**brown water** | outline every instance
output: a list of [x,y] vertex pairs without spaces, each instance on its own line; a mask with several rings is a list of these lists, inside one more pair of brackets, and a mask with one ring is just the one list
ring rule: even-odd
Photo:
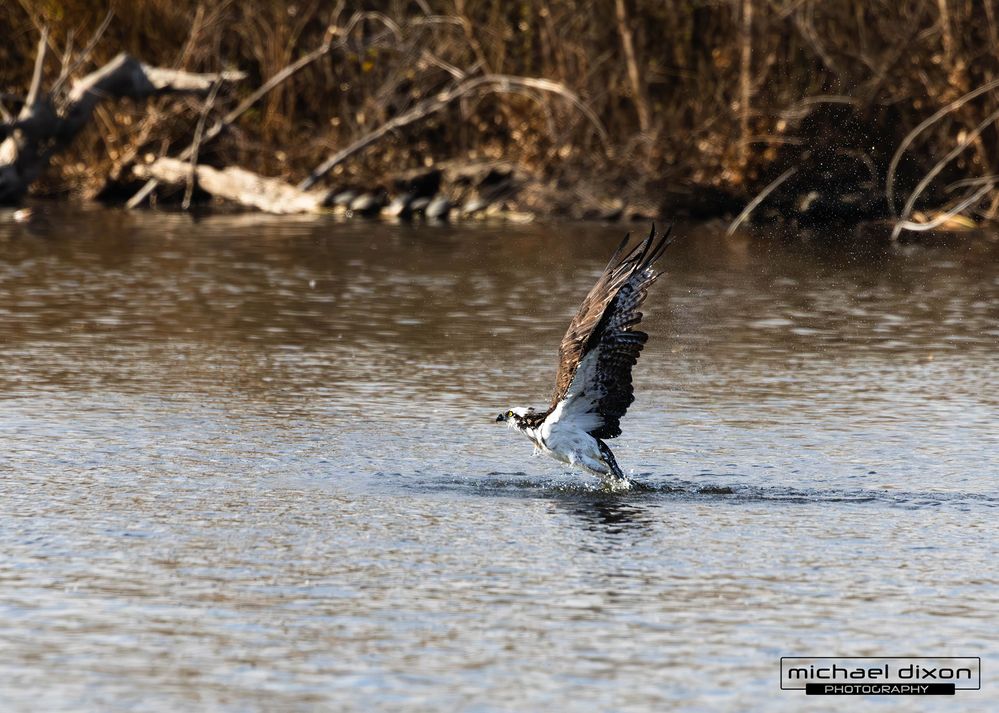
[[[223,711],[842,710],[843,703],[778,690],[778,658],[790,655],[982,655],[985,690],[919,704],[934,711],[983,710],[999,705],[999,565],[995,559],[999,500],[999,242],[985,238],[893,247],[812,239],[725,238],[708,228],[679,227],[665,277],[650,295],[645,326],[653,336],[636,371],[637,399],[614,446],[620,464],[647,488],[621,496],[602,494],[593,479],[532,455],[529,442],[492,421],[510,405],[542,405],[552,385],[555,349],[569,317],[620,237],[621,228],[592,225],[416,227],[311,219],[182,216],[44,207],[33,225],[0,220],[0,705],[3,711]],[[900,702],[855,701],[882,711]]]

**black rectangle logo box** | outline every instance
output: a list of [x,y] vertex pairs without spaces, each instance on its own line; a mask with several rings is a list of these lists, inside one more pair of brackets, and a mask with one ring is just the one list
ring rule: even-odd
[[805,687],[805,695],[955,695],[956,689],[954,684],[845,684],[807,683]]

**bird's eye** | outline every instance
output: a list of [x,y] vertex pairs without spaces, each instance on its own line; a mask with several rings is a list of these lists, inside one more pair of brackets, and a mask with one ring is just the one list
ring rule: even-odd
[[508,417],[512,417],[514,416],[514,412],[511,410],[506,413],[507,418]]

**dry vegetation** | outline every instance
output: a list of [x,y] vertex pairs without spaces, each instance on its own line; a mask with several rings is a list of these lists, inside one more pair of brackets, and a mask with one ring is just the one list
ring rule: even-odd
[[[977,218],[994,218],[997,212],[999,87],[990,87],[999,67],[999,3],[964,0],[605,0],[585,4],[560,0],[393,0],[361,3],[263,0],[140,0],[115,4],[113,19],[81,71],[89,71],[124,50],[151,64],[199,72],[244,70],[247,81],[220,91],[207,108],[203,96],[101,105],[91,127],[59,158],[36,191],[91,191],[108,176],[120,181],[146,156],[177,156],[191,141],[204,109],[209,123],[296,59],[333,39],[330,50],[276,87],[200,150],[199,161],[217,166],[236,165],[298,183],[326,157],[468,80],[481,83],[416,120],[401,123],[338,163],[323,180],[332,185],[377,185],[394,172],[454,160],[501,160],[512,163],[548,188],[524,199],[530,208],[571,213],[586,205],[605,206],[610,213],[734,215],[767,188],[752,216],[855,220],[890,215],[919,222],[952,205]],[[86,0],[20,0],[0,5],[6,40],[0,47],[0,88],[6,108],[13,113],[29,84],[40,27],[48,27],[52,51],[44,72],[54,80],[65,57],[72,62],[104,18],[107,8]],[[549,81],[553,89],[530,84],[481,82],[496,76]]]

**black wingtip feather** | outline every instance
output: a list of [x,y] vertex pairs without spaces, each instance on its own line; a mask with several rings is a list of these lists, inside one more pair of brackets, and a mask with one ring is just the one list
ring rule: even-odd
[[637,260],[638,267],[646,264],[646,260],[652,248],[655,235],[655,227],[653,222],[652,230],[647,238],[640,244],[641,252]]
[[[650,266],[656,262],[664,253],[667,247],[672,244],[675,239],[671,236],[673,225],[669,224],[661,235],[659,241],[645,265]],[[655,234],[655,225],[653,222],[649,240],[651,241]]]
[[607,368],[614,370],[615,383],[607,386],[613,391],[601,401],[607,438],[620,433],[615,423],[626,411],[633,398],[630,372],[649,337],[646,333],[633,329],[641,322],[642,314],[639,308],[646,297],[647,289],[659,275],[652,267],[672,242],[672,223],[660,235],[653,222],[649,234],[629,250],[630,234],[625,235],[604,271],[581,305],[562,340],[559,351],[560,361],[551,403],[551,409],[565,396],[580,362],[604,337],[609,321],[623,298],[629,303],[624,312],[618,312],[614,326],[615,343],[608,345]]
[[625,248],[630,241],[630,231],[624,237],[610,259],[604,271],[605,272],[618,263],[620,257]]

